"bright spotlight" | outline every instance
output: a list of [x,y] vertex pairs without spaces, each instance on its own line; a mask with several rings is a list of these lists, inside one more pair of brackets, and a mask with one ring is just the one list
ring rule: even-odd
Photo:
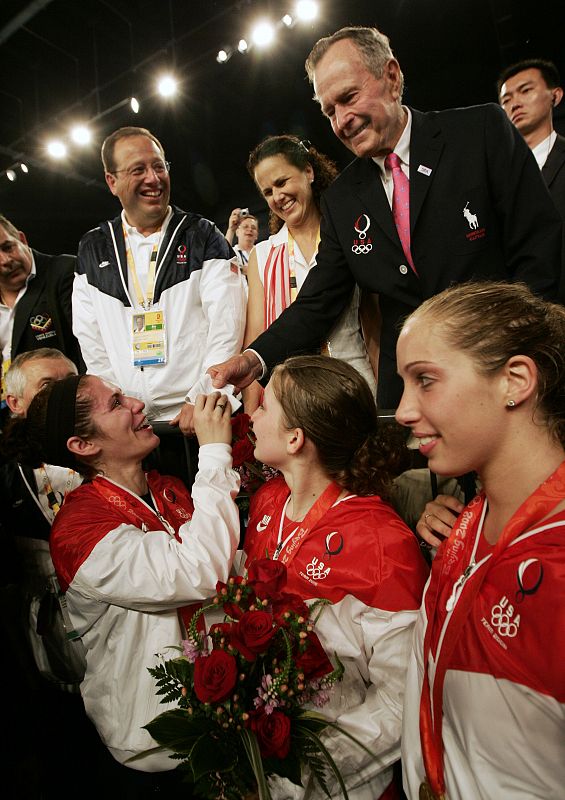
[[252,38],[255,45],[259,47],[265,47],[272,43],[275,33],[273,25],[270,22],[264,21],[256,25],[252,33]]
[[20,168],[23,173],[27,174],[30,171],[25,163],[20,163]]
[[225,49],[220,49],[216,57],[217,62],[221,64],[226,63],[230,57],[230,53]]
[[14,182],[16,179],[16,174],[14,170],[13,169],[10,169],[6,170],[6,177],[7,177],[9,181]]
[[139,102],[136,97],[132,97],[130,101],[130,106],[133,112],[137,114],[139,112],[140,106]]
[[175,95],[177,91],[177,82],[175,78],[169,75],[161,77],[158,83],[158,92],[164,97],[171,97]]
[[245,53],[248,49],[248,44],[246,40],[245,39],[241,39],[238,44],[238,51],[241,53]]
[[89,144],[92,138],[91,132],[86,126],[82,125],[77,125],[72,128],[71,133],[71,138],[76,144],[83,145]]
[[282,23],[287,27],[289,28],[293,26],[294,21],[293,17],[289,14],[285,14],[282,19]]
[[65,145],[62,141],[58,140],[51,140],[47,145],[47,151],[49,155],[53,158],[58,159],[64,158],[67,154],[67,149]]
[[299,0],[296,4],[296,13],[298,18],[302,21],[310,21],[316,18],[318,14],[318,4],[312,0]]

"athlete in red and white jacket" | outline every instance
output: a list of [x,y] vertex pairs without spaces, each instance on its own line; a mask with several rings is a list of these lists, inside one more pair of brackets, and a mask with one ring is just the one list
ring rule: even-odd
[[[301,542],[291,561],[287,562],[288,576],[287,591],[298,594],[308,603],[322,597],[329,600],[316,623],[316,631],[330,659],[336,653],[345,668],[344,680],[332,688],[330,701],[320,712],[341,724],[375,754],[375,759],[343,735],[331,733],[326,742],[344,778],[351,799],[370,800],[381,797],[392,781],[392,765],[399,757],[405,675],[413,630],[427,573],[427,569],[414,536],[389,505],[376,496],[347,495],[336,502]],[[245,539],[246,564],[265,555],[276,558],[287,538],[291,541],[298,525],[284,517],[291,492],[282,477],[269,482],[257,492],[252,502],[250,520]],[[303,797],[304,789],[277,778],[272,785],[272,796],[278,800]],[[322,796],[318,789],[311,797]]]
[[[416,798],[425,772],[421,751],[419,713],[423,673],[423,645],[428,623],[437,607],[430,656],[430,681],[435,676],[437,665],[449,639],[450,623],[459,604],[465,603],[484,570],[488,571],[469,612],[447,666],[443,695],[443,759],[448,800],[545,800],[562,798],[565,785],[565,684],[563,666],[565,658],[565,512],[560,512],[516,537],[490,567],[494,547],[488,545],[482,533],[486,504],[483,496],[473,499],[453,529],[470,519],[472,527],[454,543],[444,542],[437,553],[416,629],[406,691],[402,746],[405,787],[410,798]],[[440,578],[447,566],[452,577],[447,581]],[[471,565],[464,582],[460,578]],[[438,603],[434,597],[439,583]]]
[[[152,472],[146,476],[153,508],[140,497],[106,478],[97,477],[68,497],[54,523],[51,536],[51,553],[76,631],[80,634],[87,650],[87,670],[81,688],[86,710],[113,756],[121,762],[157,745],[143,726],[168,707],[160,704],[148,668],[158,663],[160,654],[180,642],[183,635],[178,608],[213,595],[217,580],[225,581],[238,544],[239,524],[237,508],[233,500],[238,491],[239,477],[231,468],[231,448],[224,443],[201,445],[198,471],[191,495],[179,480]],[[177,765],[162,751],[127,764],[133,768],[148,772],[170,770]],[[137,524],[132,524],[132,512],[137,518]]]

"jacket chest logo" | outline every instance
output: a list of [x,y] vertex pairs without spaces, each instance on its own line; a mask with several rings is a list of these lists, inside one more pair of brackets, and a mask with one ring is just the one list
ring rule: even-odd
[[368,234],[371,223],[370,219],[366,213],[361,213],[354,223],[354,230],[357,235],[353,237],[352,252],[357,255],[362,255],[370,253],[372,249],[372,241]]
[[187,265],[187,260],[188,258],[186,245],[182,244],[178,246],[177,251],[176,260],[177,266],[184,267]]
[[43,314],[39,313],[31,316],[29,320],[30,326],[37,340],[39,341],[56,336],[56,332],[53,327],[53,319],[46,313]]

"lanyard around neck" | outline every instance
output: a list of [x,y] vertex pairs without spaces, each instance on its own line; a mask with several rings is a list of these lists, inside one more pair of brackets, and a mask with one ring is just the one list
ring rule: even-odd
[[[294,302],[298,293],[297,285],[296,272],[295,241],[289,229],[288,231],[288,251],[289,273],[290,303]],[[316,238],[316,253],[320,242],[320,227],[318,227]]]
[[[565,460],[550,477],[538,487],[515,512],[504,528],[490,557],[480,571],[473,572],[475,554],[482,527],[479,523],[484,516],[484,497],[476,497],[460,516],[456,527],[448,539],[442,559],[441,573],[435,583],[435,596],[431,598],[429,620],[424,639],[424,675],[420,705],[420,732],[422,753],[428,785],[429,797],[445,798],[445,782],[443,762],[442,722],[443,718],[443,685],[450,660],[483,582],[508,546],[517,536],[548,515],[565,497]],[[458,560],[457,553],[466,537],[475,532],[476,537],[470,563],[457,582],[448,603],[451,615],[441,646],[436,655],[437,660],[432,689],[430,685],[429,664],[432,640],[442,586],[449,578]]]
[[[60,511],[61,506],[54,491],[46,470],[45,465],[42,464],[38,469],[42,478],[43,487],[48,503],[48,511],[41,503],[38,497],[31,487],[20,464],[19,470],[23,480],[30,494],[37,504],[40,510],[51,526],[56,515]],[[75,479],[76,473],[73,469],[69,469],[63,493],[63,501],[68,494]]]
[[146,292],[144,296],[140,283],[131,246],[127,232],[126,227],[122,224],[126,253],[127,265],[132,278],[133,287],[138,305],[148,310],[151,307],[154,295],[157,255],[160,243],[160,238],[154,245],[151,252],[149,270],[147,278]]

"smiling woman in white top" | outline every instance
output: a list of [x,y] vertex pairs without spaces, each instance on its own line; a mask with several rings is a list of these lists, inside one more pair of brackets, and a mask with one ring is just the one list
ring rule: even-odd
[[[269,219],[271,235],[268,240],[258,243],[251,254],[248,266],[249,293],[246,329],[244,343],[248,344],[270,325],[296,297],[311,268],[315,265],[320,236],[320,195],[337,177],[336,165],[305,141],[291,135],[269,136],[253,150],[248,161],[248,169],[270,210]],[[322,353],[341,358],[354,366],[375,390],[375,380],[361,332],[359,317],[359,292],[356,288],[350,304],[331,332],[327,342],[321,344]],[[260,388],[256,382],[244,392],[246,412],[253,413],[259,402]]]

